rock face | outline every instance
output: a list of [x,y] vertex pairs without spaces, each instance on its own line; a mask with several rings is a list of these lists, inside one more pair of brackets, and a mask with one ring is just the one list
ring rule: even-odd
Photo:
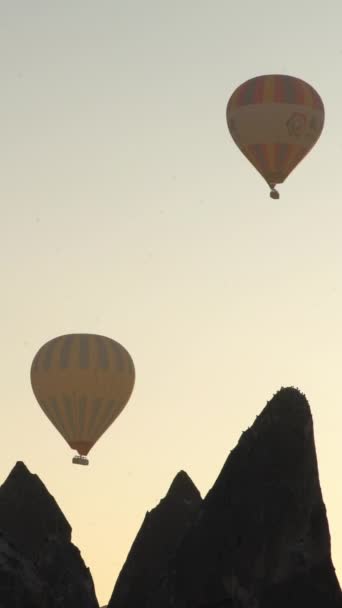
[[54,606],[53,599],[47,584],[42,581],[36,568],[30,560],[24,558],[12,544],[0,533],[0,608],[41,608],[50,606]]
[[[21,592],[29,608],[74,608],[78,606],[85,608],[98,608],[92,578],[82,559],[79,551],[71,542],[71,528],[56,502],[37,476],[30,473],[22,462],[18,462],[0,489],[0,530],[2,534],[2,548],[0,545],[0,605],[22,608],[26,606],[20,599]],[[8,568],[12,562],[13,568]],[[8,598],[7,604],[3,598]]]
[[180,541],[193,522],[202,501],[198,490],[185,472],[181,471],[175,478],[166,495],[155,509],[147,513],[115,586],[108,608],[144,608],[148,606],[148,596],[157,585],[161,576],[166,570],[170,556],[175,553]]
[[[241,437],[236,447],[230,454],[213,487],[204,499],[194,522],[186,532],[174,556],[170,552],[166,569],[156,589],[151,588],[147,601],[137,604],[135,599],[126,603],[124,608],[206,608],[329,608],[342,608],[342,596],[331,559],[329,527],[319,481],[311,412],[305,396],[293,388],[283,388],[273,397],[251,427]],[[151,555],[146,552],[145,559],[149,568]],[[124,604],[113,602],[111,608],[120,608]],[[128,584],[134,585],[134,577],[126,579]]]

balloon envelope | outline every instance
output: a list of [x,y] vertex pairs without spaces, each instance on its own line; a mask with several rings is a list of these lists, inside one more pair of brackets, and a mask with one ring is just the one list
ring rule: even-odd
[[135,376],[134,364],[128,352],[118,342],[103,336],[88,334],[72,334],[54,338],[41,347],[34,358],[31,369],[31,382],[33,391],[38,402],[44,412],[72,449],[77,450],[80,455],[86,456],[95,443],[114,421],[128,402],[134,386]]
[[238,87],[229,99],[226,112],[228,128],[233,139],[242,152],[265,179],[272,189],[277,184],[282,183],[291,172],[312,148],[318,139],[322,131],[324,123],[324,108],[322,100],[318,94],[309,84],[295,77],[283,75],[265,75],[250,79]]

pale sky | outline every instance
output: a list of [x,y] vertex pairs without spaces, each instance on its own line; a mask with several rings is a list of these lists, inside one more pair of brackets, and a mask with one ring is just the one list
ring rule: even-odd
[[[2,401],[0,483],[19,459],[39,475],[57,501],[73,528],[73,540],[92,572],[100,605],[106,603],[146,511],[158,504],[178,470],[186,469],[203,496],[212,486],[231,448],[280,386],[294,385],[305,393],[312,408],[322,490],[329,518],[334,564],[342,580],[342,497],[340,478],[342,343],[341,207],[342,115],[341,0],[316,3],[297,1],[149,0],[58,0],[0,0],[1,131],[0,164],[2,319]],[[118,341],[130,352],[136,367],[136,387],[124,412],[91,451],[89,468],[71,465],[73,453],[39,408],[30,387],[30,366],[37,349],[50,338],[70,332],[100,333]],[[281,200],[271,201],[267,185],[236,147],[227,130],[224,111],[233,89],[250,77],[269,73],[284,73],[307,80],[322,96],[326,112],[325,128],[319,142],[279,189]]]

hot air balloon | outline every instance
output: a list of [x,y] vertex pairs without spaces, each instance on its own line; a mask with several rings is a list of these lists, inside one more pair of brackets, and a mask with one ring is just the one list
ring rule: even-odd
[[283,75],[265,75],[250,79],[238,87],[229,99],[226,112],[228,128],[233,139],[241,151],[265,179],[271,189],[270,196],[275,199],[280,197],[275,188],[276,184],[281,184],[316,143],[322,131],[324,123],[324,108],[322,100],[312,86],[295,77]]
[[107,337],[89,334],[71,334],[55,338],[43,345],[34,357],[31,368],[31,383],[34,394],[43,411],[72,449],[77,450],[78,455],[73,458],[74,464],[88,464],[87,455],[97,441],[123,410],[131,395],[135,380],[134,364],[129,354],[121,344]]

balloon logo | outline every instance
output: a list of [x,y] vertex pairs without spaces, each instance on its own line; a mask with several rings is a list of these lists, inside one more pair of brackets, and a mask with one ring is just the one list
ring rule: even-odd
[[271,188],[270,197],[280,198],[275,186],[282,183],[316,143],[320,136],[324,125],[324,106],[320,97],[311,85],[297,78],[284,75],[265,75],[250,79],[238,87],[229,99],[226,112],[228,128],[236,145],[263,177]]
[[52,339],[40,348],[33,360],[31,368],[31,383],[34,394],[43,411],[72,449],[77,450],[79,455],[73,458],[74,464],[88,464],[87,454],[98,440],[120,414],[130,398],[135,383],[135,369],[130,355],[118,342],[103,336],[87,334],[71,334]]

